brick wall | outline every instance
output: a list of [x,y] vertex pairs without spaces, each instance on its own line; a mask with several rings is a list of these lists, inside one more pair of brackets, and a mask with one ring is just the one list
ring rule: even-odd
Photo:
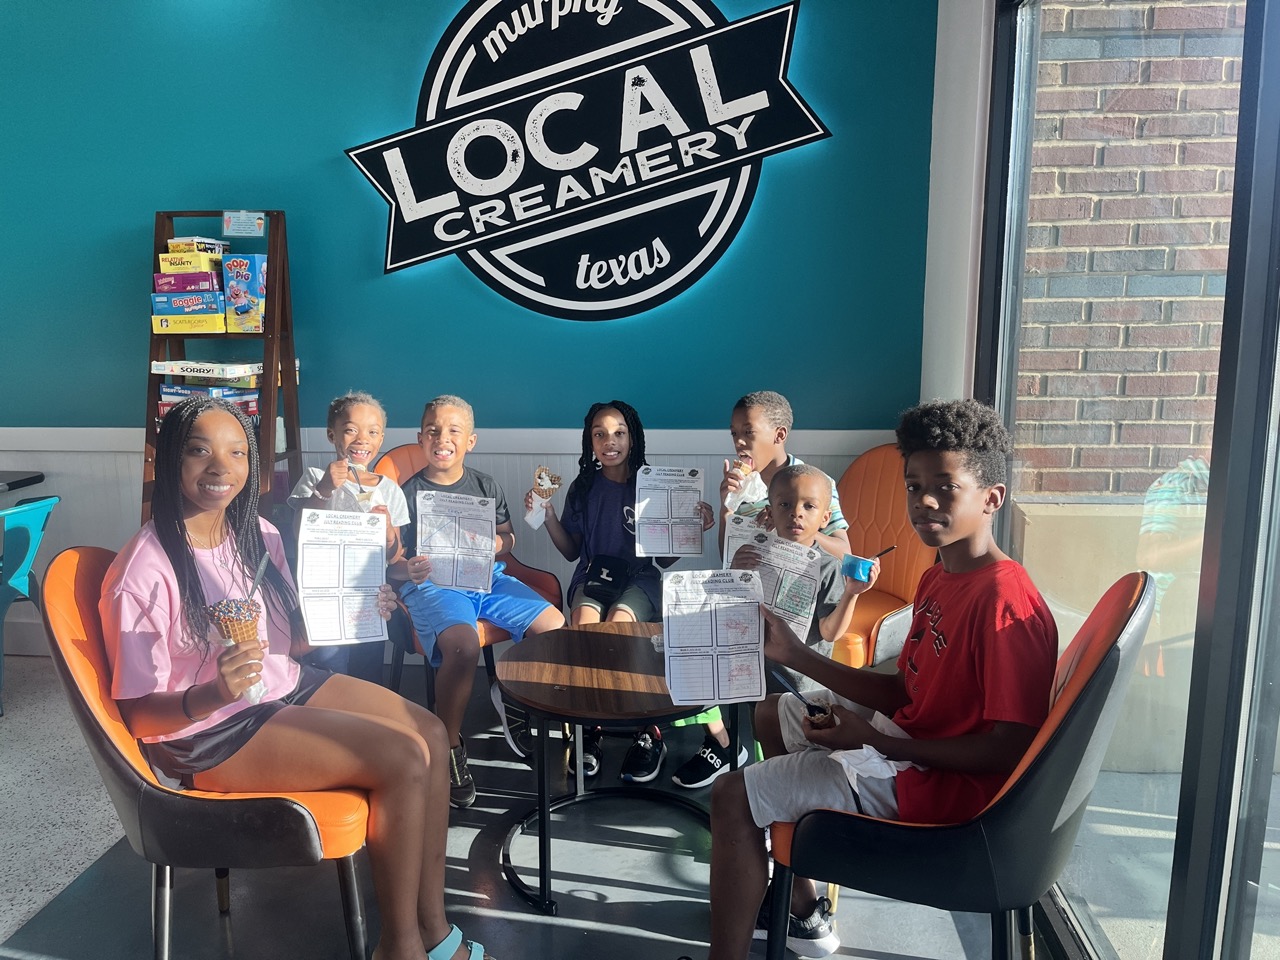
[[1016,409],[1019,468],[1014,489],[1022,495],[1102,498],[1139,497],[1156,477],[1189,455],[1209,453],[1230,217],[1244,2],[1109,2],[1061,0],[1043,4],[1031,160]]

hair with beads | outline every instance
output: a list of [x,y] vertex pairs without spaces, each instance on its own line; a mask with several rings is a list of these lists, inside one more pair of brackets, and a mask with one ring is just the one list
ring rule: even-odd
[[343,416],[353,407],[359,405],[368,405],[378,409],[384,429],[387,421],[386,413],[381,403],[369,393],[361,391],[351,391],[344,395],[336,398],[329,404],[327,416],[327,428],[331,431],[335,430]]
[[566,500],[566,510],[570,509],[570,501],[579,506],[585,505],[587,495],[601,466],[595,458],[592,440],[592,430],[595,419],[603,411],[614,408],[622,416],[628,431],[630,442],[628,461],[630,472],[633,477],[640,466],[646,466],[644,429],[638,413],[631,405],[619,400],[593,403],[584,418],[582,441],[582,450],[579,460],[579,475],[571,485]]
[[905,462],[913,453],[925,451],[956,452],[963,455],[965,464],[981,486],[988,487],[1006,482],[1008,459],[1013,451],[1013,440],[995,409],[972,399],[946,401],[934,399],[909,409],[903,413],[896,431],[898,448]]
[[778,392],[765,390],[749,393],[740,398],[734,406],[733,410],[756,408],[761,410],[766,423],[772,428],[785,428],[790,431],[794,421],[792,409],[786,398]]
[[[181,488],[182,461],[188,440],[198,418],[208,412],[224,412],[236,418],[248,441],[248,474],[244,488],[229,503],[225,512],[226,535],[231,539],[236,567],[250,583],[266,550],[259,523],[259,453],[254,427],[238,406],[219,398],[192,396],[175,405],[162,420],[156,442],[155,475],[151,507],[156,535],[174,570],[182,601],[185,643],[207,653],[209,624],[207,602],[184,521],[184,498]],[[262,584],[263,599],[287,618],[297,604],[296,595],[274,562],[267,563]]]

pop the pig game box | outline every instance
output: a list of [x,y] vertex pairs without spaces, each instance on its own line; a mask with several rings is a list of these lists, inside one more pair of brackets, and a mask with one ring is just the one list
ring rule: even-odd
[[235,254],[226,256],[223,261],[223,290],[226,302],[225,317],[228,332],[261,333],[264,328],[263,319],[267,289],[267,257],[263,254]]

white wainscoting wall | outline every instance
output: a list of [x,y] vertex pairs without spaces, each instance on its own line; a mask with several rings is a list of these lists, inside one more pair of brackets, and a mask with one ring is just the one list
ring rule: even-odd
[[[42,579],[44,568],[56,553],[71,545],[97,545],[117,551],[138,528],[140,519],[143,431],[135,428],[34,428],[0,427],[0,469],[34,469],[46,474],[44,484],[0,494],[0,508],[27,497],[54,495],[63,498],[51,517],[35,566]],[[566,486],[576,474],[581,447],[580,430],[549,430],[479,429],[476,449],[466,458],[468,464],[495,477],[507,495],[517,536],[515,554],[526,564],[554,572],[566,587],[574,566],[561,557],[544,531],[534,531],[523,522],[523,496],[531,486],[534,469],[541,464],[562,475]],[[732,451],[727,431],[648,430],[645,434],[649,463],[699,467],[707,473],[707,501],[714,503],[724,460]],[[892,431],[800,431],[793,432],[787,443],[789,451],[838,479],[857,453],[892,439]],[[4,625],[6,654],[46,654],[46,644],[35,605],[15,602]],[[304,462],[308,465],[325,465],[331,452],[323,428],[303,430]],[[702,559],[683,559],[677,566],[688,568],[720,565],[713,532],[707,532]],[[416,441],[416,429],[391,428],[383,449]]]

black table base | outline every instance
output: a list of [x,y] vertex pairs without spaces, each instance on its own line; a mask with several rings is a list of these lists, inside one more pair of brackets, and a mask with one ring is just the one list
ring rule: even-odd
[[[502,870],[513,890],[533,907],[550,916],[556,916],[558,908],[550,889],[551,865],[551,814],[559,810],[592,800],[618,798],[633,798],[670,804],[689,810],[709,825],[710,811],[695,799],[649,786],[637,785],[584,789],[580,752],[577,758],[575,791],[555,798],[550,797],[548,753],[550,749],[547,727],[550,719],[538,716],[535,731],[534,770],[538,788],[537,805],[510,828],[504,840],[502,851]],[[511,847],[516,838],[525,834],[536,825],[538,832],[538,886],[535,890],[519,876],[511,856]],[[731,769],[737,769],[741,713],[730,724]],[[581,750],[581,727],[579,727],[574,750]],[[734,712],[734,707],[723,707],[726,711]]]

